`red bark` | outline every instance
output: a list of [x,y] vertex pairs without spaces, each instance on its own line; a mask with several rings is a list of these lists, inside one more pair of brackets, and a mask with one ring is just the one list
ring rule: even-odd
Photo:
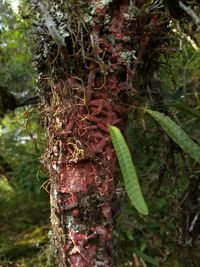
[[[139,31],[140,24],[129,12],[129,1],[125,0],[119,1],[115,0],[110,5],[96,8],[90,34],[85,37],[84,42],[90,44],[85,48],[92,56],[85,56],[82,70],[84,77],[75,70],[67,73],[66,77],[51,80],[50,104],[45,107],[44,111],[47,119],[46,128],[48,135],[48,144],[44,160],[49,171],[51,187],[50,193],[51,201],[51,218],[54,240],[57,251],[57,266],[87,267],[98,266],[114,266],[113,257],[113,243],[112,239],[113,223],[112,219],[114,207],[116,201],[115,188],[116,157],[108,131],[108,125],[116,125],[123,129],[126,123],[128,112],[138,103],[131,97],[136,91],[136,85],[134,80],[137,66],[140,62],[150,41],[150,35]],[[152,27],[152,19],[146,18],[147,26]],[[105,23],[105,16],[109,16],[109,22]],[[95,4],[100,1],[90,1]]]

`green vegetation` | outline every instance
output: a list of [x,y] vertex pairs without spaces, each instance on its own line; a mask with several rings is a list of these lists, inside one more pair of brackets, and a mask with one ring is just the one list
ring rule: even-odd
[[49,220],[48,197],[44,194],[33,194],[28,191],[26,195],[17,191],[12,189],[5,178],[6,177],[0,176],[0,198],[1,204],[0,211],[1,215],[0,226],[1,230],[0,235],[0,258],[1,266],[15,266],[14,263],[20,266],[35,266],[35,265],[39,266],[39,261],[35,256],[43,247],[47,242],[47,234],[49,230]]
[[148,209],[144,200],[138,180],[136,172],[131,156],[130,152],[121,132],[118,128],[114,126],[109,126],[109,130],[115,150],[118,158],[120,167],[124,178],[124,182],[127,193],[131,201],[131,202],[138,212],[144,215],[148,215]]
[[167,134],[178,146],[182,148],[182,150],[192,158],[195,160],[195,164],[196,162],[200,163],[200,146],[193,141],[188,136],[182,129],[182,128],[173,121],[168,117],[160,112],[154,111],[147,109],[146,111],[157,121],[158,121],[161,126],[163,129]]
[[29,98],[35,96],[34,85],[34,79],[30,55],[27,46],[29,22],[25,20],[22,20],[20,15],[13,12],[8,3],[6,2],[0,6],[1,13],[0,18],[1,31],[0,40],[1,47],[0,52],[0,114],[1,118],[0,125],[0,212],[0,266],[4,267],[15,266],[45,266],[46,258],[45,253],[41,254],[47,244],[49,228],[49,197],[42,187],[47,178],[40,166],[40,157],[44,147],[45,140],[43,130],[38,121],[38,115],[35,108],[30,106],[24,106],[14,109],[16,103],[21,104]]

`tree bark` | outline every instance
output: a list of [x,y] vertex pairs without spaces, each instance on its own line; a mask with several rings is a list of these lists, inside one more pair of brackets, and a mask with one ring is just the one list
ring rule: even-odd
[[47,147],[43,158],[43,162],[49,172],[52,232],[55,248],[55,265],[60,267],[69,266],[79,267],[100,266],[115,266],[113,259],[114,254],[112,233],[114,225],[113,218],[117,198],[116,187],[116,157],[108,131],[108,125],[115,125],[123,130],[126,124],[127,116],[130,111],[138,103],[134,100],[137,93],[137,73],[148,48],[151,44],[151,40],[157,30],[156,17],[148,15],[137,15],[137,11],[128,0],[116,1],[118,0],[108,1],[107,5],[101,1],[68,1],[62,5],[60,1],[51,1],[51,7],[46,7],[39,3],[38,8],[42,18],[38,22],[35,38],[37,44],[34,63],[39,74],[38,86],[40,95],[43,120],[47,136]]

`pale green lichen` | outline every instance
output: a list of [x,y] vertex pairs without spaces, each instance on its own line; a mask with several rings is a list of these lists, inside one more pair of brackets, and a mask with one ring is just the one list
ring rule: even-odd
[[107,5],[111,2],[113,1],[111,0],[100,0],[99,2],[95,4],[97,6],[95,7],[102,8]]
[[130,50],[132,51],[121,52],[120,54],[122,61],[122,62],[129,63],[129,65],[132,61],[137,59],[135,55],[136,51],[134,50]]
[[93,15],[95,12],[97,8],[103,8],[108,5],[108,4],[112,2],[112,0],[100,0],[98,1],[94,1],[94,3],[92,3],[91,8],[92,6],[91,14]]
[[84,16],[83,22],[84,20],[84,22],[89,24],[92,25],[93,23],[93,16],[89,14],[86,13]]
[[104,19],[104,25],[109,24],[111,20],[111,16],[107,14]]
[[66,28],[67,28],[65,23],[61,23],[58,28],[61,36],[64,38],[70,36],[70,34],[67,30]]

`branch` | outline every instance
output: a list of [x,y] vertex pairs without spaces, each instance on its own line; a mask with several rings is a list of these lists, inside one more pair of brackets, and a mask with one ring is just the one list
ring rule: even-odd
[[192,40],[192,37],[183,32],[182,33],[179,29],[175,28],[171,30],[173,31],[173,32],[179,36],[179,37],[188,41],[192,47],[196,52],[200,52],[200,48],[197,43],[193,38]]
[[61,47],[65,46],[66,47],[65,41],[63,37],[60,34],[52,17],[41,2],[40,1],[37,5],[38,8],[42,15],[43,15],[45,22],[46,25],[50,34],[58,46]]
[[17,102],[17,107],[21,107],[24,106],[37,104],[39,100],[39,96],[33,96],[35,97],[26,98],[18,99]]
[[4,117],[4,115],[10,111],[12,111],[19,107],[36,104],[38,103],[39,97],[37,96],[26,98],[16,98],[16,96],[8,90],[8,88],[0,86],[0,117]]
[[197,31],[199,31],[200,29],[200,19],[194,11],[195,10],[193,10],[188,6],[187,6],[181,1],[179,1],[179,5],[181,9],[182,8],[192,19],[196,25],[197,27]]

